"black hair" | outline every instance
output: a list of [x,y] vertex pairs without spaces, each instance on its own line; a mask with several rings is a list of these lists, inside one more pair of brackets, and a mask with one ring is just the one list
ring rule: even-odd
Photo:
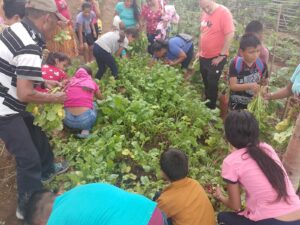
[[70,63],[70,59],[66,54],[59,52],[50,52],[45,62],[45,64],[55,66],[56,64],[56,60],[60,61],[58,62],[68,61],[69,65]]
[[140,11],[136,0],[132,0],[132,6],[134,13],[134,17],[136,21],[139,21],[140,17]]
[[156,40],[152,45],[152,52],[156,52],[161,50],[162,49],[168,49],[168,41],[162,40]]
[[[55,194],[47,190],[39,190],[41,191],[36,191],[36,192],[32,194],[29,200],[26,205],[25,210],[25,214],[24,219],[27,225],[36,225],[35,221],[46,216],[45,213],[44,208],[47,204],[47,203],[51,203],[52,198],[54,201]],[[49,194],[48,196],[47,198],[47,194]],[[45,203],[45,200],[46,201],[48,202]]]
[[251,33],[247,33],[243,35],[240,40],[240,49],[244,51],[245,50],[247,50],[245,49],[249,47],[253,47],[255,48],[260,45],[261,45],[261,41],[259,39],[255,34]]
[[188,159],[187,155],[183,152],[179,150],[175,149],[170,149],[162,153],[162,154],[160,158],[160,165],[161,169],[165,174],[168,178],[169,180],[173,182],[184,178],[188,175]]
[[90,67],[85,65],[81,65],[81,67],[80,65],[78,69],[82,69],[86,70],[87,73],[91,76],[93,76],[93,72],[91,68]]
[[25,15],[25,7],[26,1],[24,0],[4,0],[3,3],[3,10],[6,18],[10,19],[17,15],[21,18],[23,18]]
[[263,25],[260,21],[256,20],[255,20],[253,21],[252,21],[246,26],[245,33],[259,33],[263,32]]
[[88,2],[84,2],[83,4],[82,2],[81,9],[83,11],[86,9],[92,9],[92,5]]
[[239,111],[233,111],[229,113],[225,121],[225,132],[226,138],[232,146],[238,149],[246,148],[249,155],[254,160],[265,175],[269,182],[276,191],[277,193],[277,199],[274,201],[278,201],[281,199],[287,200],[288,196],[286,184],[285,182],[286,176],[285,172],[280,165],[276,162],[259,146],[260,142],[259,137],[259,127],[258,123],[253,114],[244,110]]
[[121,30],[119,32],[120,37],[118,41],[119,43],[123,43],[126,36],[126,35],[130,35],[135,39],[137,39],[139,37],[139,33],[138,29],[134,28],[127,28],[125,31]]

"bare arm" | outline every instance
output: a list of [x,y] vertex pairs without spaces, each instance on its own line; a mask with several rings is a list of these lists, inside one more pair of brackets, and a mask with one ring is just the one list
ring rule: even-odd
[[21,79],[17,79],[17,95],[18,99],[22,102],[31,103],[63,103],[65,99],[65,93],[61,92],[54,94],[43,93],[36,91],[33,87],[33,81]]
[[290,96],[293,95],[292,90],[292,85],[293,85],[290,81],[289,84],[285,87],[273,93],[268,93],[266,97],[269,100],[273,100],[285,98]]
[[83,25],[79,25],[78,29],[79,43],[81,45],[83,45],[83,33],[82,35],[83,31]]
[[234,37],[234,32],[230,32],[232,33],[228,33],[225,37],[224,44],[220,54],[223,55],[227,54],[228,51],[229,53],[230,46],[232,41]]
[[230,84],[230,90],[235,91],[239,91],[254,90],[252,91],[256,92],[258,91],[260,86],[256,83],[252,83],[238,84],[237,78],[235,77],[231,77],[229,82]]
[[122,47],[120,47],[115,54],[116,57],[119,57],[121,54],[124,48]]
[[182,50],[178,56],[178,60],[177,58],[176,60],[171,62],[170,65],[177,65],[183,62],[187,57],[187,56]]
[[215,192],[215,197],[219,200],[227,207],[232,209],[236,211],[240,211],[241,209],[241,203],[240,188],[238,183],[234,184],[228,183],[227,186],[228,197],[225,197],[222,193],[220,187],[217,187],[216,194]]
[[101,94],[100,88],[95,94],[97,99],[103,99],[102,92]]

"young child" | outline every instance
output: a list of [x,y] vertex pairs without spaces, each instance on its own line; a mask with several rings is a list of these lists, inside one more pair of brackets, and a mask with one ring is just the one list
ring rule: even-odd
[[254,34],[260,39],[261,43],[261,49],[260,56],[259,56],[262,61],[266,64],[268,64],[269,58],[269,50],[264,46],[263,41],[263,24],[259,21],[256,20],[252,21],[246,26],[245,33],[252,33]]
[[129,43],[130,43],[137,39],[139,35],[137,28],[129,28],[124,31],[116,31],[108,32],[103,35],[96,41],[94,45],[93,52],[95,58],[99,69],[96,75],[96,79],[101,79],[104,74],[106,70],[106,65],[111,69],[112,74],[116,79],[118,76],[118,70],[117,65],[113,56],[119,57],[122,54],[123,50],[127,48]]
[[84,57],[84,61],[87,63],[92,61],[93,59],[92,51],[92,47],[96,38],[97,38],[97,34],[93,22],[96,17],[95,13],[92,10],[92,6],[89,2],[84,2],[81,7],[82,11],[76,16],[76,22],[75,29],[79,42],[79,48],[83,53]]
[[246,109],[248,104],[252,99],[255,94],[259,92],[260,88],[260,83],[264,83],[268,75],[267,65],[259,58],[261,46],[260,40],[253,34],[248,33],[241,37],[239,50],[240,56],[235,57],[230,64],[229,75],[230,91],[229,106],[231,110]]
[[[51,80],[66,83],[68,78],[68,77],[65,71],[66,67],[71,64],[70,63],[70,58],[66,55],[64,53],[57,52],[53,53],[49,53],[49,54],[45,62],[45,65],[42,66],[42,75],[43,79],[47,80]],[[39,86],[35,89],[41,92],[47,92],[48,90]]]
[[170,149],[161,155],[160,162],[161,170],[165,179],[171,183],[164,189],[157,200],[158,206],[167,216],[173,225],[215,225],[214,210],[203,188],[197,181],[187,177],[188,173],[188,158],[182,151]]
[[[245,110],[239,111],[231,111],[225,121],[225,135],[227,140],[234,148],[232,152],[224,159],[222,166],[222,176],[227,185],[228,198],[224,196],[218,186],[215,197],[221,201],[227,207],[236,212],[221,212],[218,216],[218,223],[225,225],[300,225],[300,200],[296,193],[278,156],[275,151],[270,145],[260,142],[259,137],[259,126],[257,121],[251,113]],[[240,189],[246,190],[246,207],[242,210]]]
[[179,22],[180,17],[179,16],[177,13],[174,5],[165,5],[164,7],[162,19],[158,24],[156,30],[157,35],[155,36],[155,40],[164,40],[168,38],[172,23],[173,24],[178,24]]
[[66,91],[67,98],[64,104],[65,110],[65,115],[64,124],[69,128],[81,130],[81,133],[77,134],[77,137],[82,138],[87,138],[96,120],[97,114],[96,106],[93,102],[94,96],[99,99],[101,99],[102,95],[98,85],[93,81],[92,76],[92,72],[90,68],[85,66],[81,66],[77,71],[74,76],[70,80],[67,86]]

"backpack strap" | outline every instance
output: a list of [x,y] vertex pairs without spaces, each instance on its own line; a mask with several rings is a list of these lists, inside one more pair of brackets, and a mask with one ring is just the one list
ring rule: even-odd
[[264,69],[265,69],[264,66],[264,64],[260,58],[257,58],[256,63],[256,69],[257,67],[259,74],[260,72],[260,76],[262,77]]
[[242,71],[243,59],[242,57],[238,56],[237,56],[234,61],[235,61],[235,68],[238,74]]

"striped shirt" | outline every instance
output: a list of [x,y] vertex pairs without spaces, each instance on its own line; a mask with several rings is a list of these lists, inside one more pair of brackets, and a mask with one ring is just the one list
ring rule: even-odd
[[17,95],[17,79],[24,79],[39,82],[43,81],[41,72],[42,54],[42,49],[45,43],[42,34],[39,33],[31,21],[26,18],[19,22],[4,30],[0,35],[0,116],[5,116],[19,113],[25,111],[26,103],[19,101]]

